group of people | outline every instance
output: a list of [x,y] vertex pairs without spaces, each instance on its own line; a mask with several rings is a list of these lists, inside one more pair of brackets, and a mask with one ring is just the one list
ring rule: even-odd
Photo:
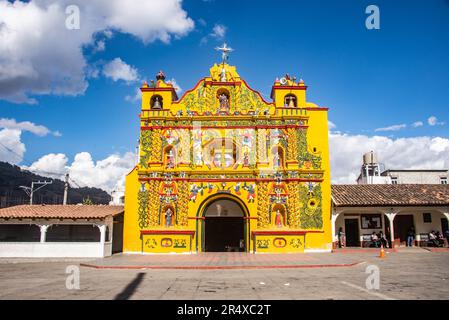
[[382,246],[385,248],[389,247],[388,246],[388,240],[387,238],[381,230],[378,235],[374,231],[371,235],[371,240],[370,247],[374,247],[378,248]]
[[[445,243],[444,238],[446,237],[448,245],[449,247],[449,229],[445,231],[445,235],[444,235],[438,231],[433,231],[429,232],[428,237],[427,246],[440,247],[444,247]],[[415,231],[413,227],[412,227],[408,230],[407,235],[407,246],[412,247],[415,239]]]
[[[449,248],[449,228],[443,234],[438,231],[431,231],[429,234],[429,238],[427,244],[428,246],[441,247],[445,245],[445,237]],[[373,232],[370,236],[370,240],[369,247],[374,247],[378,248],[382,246],[385,248],[391,248],[389,240],[389,236],[386,236],[381,230],[379,233]],[[415,231],[414,227],[410,227],[407,232],[406,242],[406,246],[411,247],[413,246],[415,239]],[[340,248],[345,247],[345,234],[342,227],[340,227],[337,234],[338,240],[338,247]]]
[[[445,242],[444,241],[444,236],[438,231],[434,231],[432,230],[429,234],[429,238],[428,245],[430,245],[436,247],[443,247]],[[449,231],[446,231],[446,236],[449,244]]]

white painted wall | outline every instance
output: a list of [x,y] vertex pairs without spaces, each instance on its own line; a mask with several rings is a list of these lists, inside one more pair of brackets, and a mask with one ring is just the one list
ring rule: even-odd
[[112,245],[110,241],[103,244],[99,242],[80,242],[76,243],[72,242],[48,242],[44,243],[34,242],[0,242],[0,257],[39,258],[47,257],[70,258],[101,257],[110,256],[112,251]]
[[442,232],[441,218],[445,218],[443,214],[432,212],[431,214],[431,218],[432,222],[430,223],[424,223],[423,217],[423,213],[421,212],[419,213],[412,213],[414,217],[415,231],[416,229],[417,236],[417,240],[421,240],[419,238],[419,234],[422,233],[428,233],[432,231],[437,231]]
[[399,184],[441,184],[441,177],[448,177],[447,170],[446,172],[416,171],[389,171],[388,173],[390,177],[396,177]]

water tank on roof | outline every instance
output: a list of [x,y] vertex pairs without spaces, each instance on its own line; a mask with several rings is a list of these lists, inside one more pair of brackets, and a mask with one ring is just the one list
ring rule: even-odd
[[378,164],[377,163],[377,155],[372,150],[371,152],[365,153],[363,156],[363,161],[364,165]]

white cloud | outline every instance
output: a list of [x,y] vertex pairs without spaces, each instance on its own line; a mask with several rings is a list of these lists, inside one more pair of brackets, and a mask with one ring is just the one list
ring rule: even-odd
[[382,128],[378,128],[374,130],[377,132],[384,131],[398,131],[407,127],[407,125],[405,124],[397,124],[399,125],[394,125]]
[[435,126],[437,124],[437,120],[439,120],[434,116],[432,116],[428,118],[428,124],[431,126]]
[[97,41],[93,50],[95,51],[93,52],[99,52],[104,51],[106,47],[105,45],[105,41],[104,40],[100,40],[98,41]]
[[39,136],[45,136],[51,133],[52,134],[59,137],[62,134],[58,131],[52,132],[46,127],[41,125],[37,125],[33,123],[28,121],[18,122],[14,119],[1,118],[0,121],[0,128],[11,129],[16,129],[22,131],[27,131]]
[[444,169],[449,167],[449,139],[441,137],[429,137],[425,136],[419,137],[391,139],[387,137],[379,136],[353,135],[332,132],[329,134],[330,148],[331,168],[332,182],[337,184],[346,183],[354,183],[359,173],[362,162],[362,155],[372,150],[378,154],[379,161],[385,164],[386,168],[397,169]]
[[21,162],[26,149],[24,144],[21,141],[21,130],[15,129],[2,129],[0,132],[0,161],[8,162],[13,164],[17,164]]
[[417,121],[413,123],[412,126],[416,128],[416,127],[420,127],[423,126],[423,122],[421,121]]
[[58,130],[53,132],[46,127],[41,125],[37,125],[29,121],[18,122],[14,119],[0,118],[0,161],[3,161],[15,164],[20,163],[23,159],[26,148],[21,139],[22,132],[25,131],[29,132],[41,137],[51,134],[57,137],[63,136]]
[[100,188],[109,192],[117,188],[123,188],[126,174],[134,167],[135,161],[135,154],[128,152],[123,155],[115,154],[111,155],[104,159],[95,162],[89,152],[82,152],[75,155],[73,162],[70,165],[68,159],[65,154],[48,154],[42,157],[30,166],[24,168],[45,176],[63,179],[65,174],[68,172],[72,180],[82,187],[87,186]]
[[211,36],[219,40],[221,40],[225,37],[227,29],[227,27],[221,24],[215,24],[212,31]]
[[173,78],[172,78],[168,81],[166,82],[171,83],[175,90],[177,94],[179,94],[183,91],[181,87],[178,85],[177,81]]
[[227,31],[227,27],[225,25],[221,24],[215,24],[212,30],[212,32],[202,38],[200,42],[201,45],[205,44],[208,42],[209,38],[213,38],[219,41],[223,40],[225,37]]
[[139,88],[135,88],[135,94],[133,95],[129,95],[125,96],[125,100],[133,103],[141,100],[142,94]]
[[62,179],[67,172],[67,168],[66,166],[68,159],[65,154],[59,153],[57,154],[51,153],[42,157],[35,162],[29,167],[23,166],[24,169],[29,170],[37,174],[54,178]]
[[328,129],[331,130],[336,128],[336,126],[332,121],[328,121]]
[[[28,2],[0,0],[0,72],[0,98],[17,103],[38,103],[33,96],[50,94],[75,96],[84,93],[88,86],[86,71],[89,67],[83,54],[83,48],[94,47],[99,34],[109,39],[114,31],[130,34],[147,43],[157,40],[167,43],[174,37],[184,36],[193,29],[194,23],[181,6],[181,0],[154,0],[150,1],[132,0],[94,0],[90,1],[74,0],[33,0]],[[79,30],[70,30],[64,26],[67,18],[65,8],[69,5],[77,5],[80,10],[81,25]]]
[[446,123],[438,121],[438,118],[434,116],[430,116],[427,121],[430,126],[440,125],[444,125]]
[[104,65],[103,69],[103,73],[107,78],[111,78],[114,81],[122,80],[127,82],[134,81],[138,80],[138,73],[137,69],[129,65],[119,58],[116,58]]

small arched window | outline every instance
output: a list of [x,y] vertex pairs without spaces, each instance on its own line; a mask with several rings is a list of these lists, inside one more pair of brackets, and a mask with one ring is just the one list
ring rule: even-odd
[[163,98],[159,95],[155,95],[151,97],[150,105],[151,109],[155,110],[159,110],[163,109]]
[[291,94],[287,94],[284,99],[284,106],[287,107],[297,107],[297,97],[295,95]]

